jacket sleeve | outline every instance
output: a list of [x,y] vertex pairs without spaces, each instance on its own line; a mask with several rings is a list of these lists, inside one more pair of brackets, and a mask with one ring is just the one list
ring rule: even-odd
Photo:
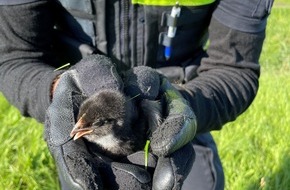
[[266,8],[273,5],[269,1],[249,0],[250,1],[228,0],[220,1],[213,15],[209,28],[209,39],[210,43],[207,51],[208,57],[203,58],[198,69],[198,76],[184,85],[181,91],[186,98],[190,103],[197,117],[197,133],[220,129],[225,123],[235,120],[239,115],[245,111],[252,102],[256,95],[258,88],[258,81],[260,73],[259,59],[265,35],[266,20],[270,9]]
[[50,103],[50,90],[53,79],[61,73],[57,72],[54,72],[54,67],[49,65],[56,63],[54,56],[51,50],[51,45],[53,26],[53,16],[50,10],[51,3],[48,1],[40,1],[36,2],[19,5],[14,5],[0,6],[0,80],[0,90],[8,100],[12,104],[18,108],[24,116],[30,116],[41,122],[44,121],[45,112]]

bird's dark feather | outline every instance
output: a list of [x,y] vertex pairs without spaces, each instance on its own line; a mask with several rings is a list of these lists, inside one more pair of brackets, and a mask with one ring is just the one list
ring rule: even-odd
[[83,122],[83,128],[90,127],[94,128],[93,132],[82,137],[84,137],[90,143],[91,150],[100,152],[114,159],[121,158],[144,148],[148,134],[149,126],[154,128],[159,125],[161,116],[160,115],[160,104],[156,101],[145,100],[138,102],[125,96],[122,92],[110,90],[102,90],[87,99],[82,103],[79,111],[78,118],[79,120],[82,116]]

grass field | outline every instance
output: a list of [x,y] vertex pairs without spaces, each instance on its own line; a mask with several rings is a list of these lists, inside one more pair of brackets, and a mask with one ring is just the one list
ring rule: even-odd
[[[276,2],[268,23],[267,36],[261,58],[262,71],[260,83],[260,89],[254,102],[250,108],[234,122],[227,124],[221,131],[213,132],[215,138],[218,145],[224,168],[226,177],[226,189],[229,190],[285,190],[290,189],[290,119],[289,115],[290,111],[290,106],[288,102],[290,98],[290,35],[289,37],[290,25],[288,15],[290,15],[290,3],[286,0],[281,0]],[[55,167],[42,136],[43,130],[43,126],[32,119],[22,117],[17,110],[6,101],[0,93],[0,190],[52,190],[59,189]]]

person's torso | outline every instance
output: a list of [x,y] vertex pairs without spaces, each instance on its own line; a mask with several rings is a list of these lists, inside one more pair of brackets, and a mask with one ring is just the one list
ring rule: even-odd
[[[126,66],[131,67],[139,65],[145,65],[153,67],[172,66],[178,66],[184,64],[198,56],[207,40],[207,30],[214,7],[214,3],[209,0],[193,0],[192,4],[198,4],[197,6],[191,5],[183,6],[181,3],[180,15],[175,19],[170,16],[174,5],[148,5],[132,4],[130,0],[59,0],[64,7],[72,14],[83,31],[77,32],[77,37],[82,41],[96,47],[98,50]],[[167,33],[170,26],[177,28],[174,38],[168,38]],[[171,52],[169,60],[164,57],[165,46],[171,46]]]

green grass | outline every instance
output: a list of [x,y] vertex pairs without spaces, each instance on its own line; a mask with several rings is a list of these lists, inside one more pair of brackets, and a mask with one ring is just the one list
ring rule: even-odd
[[54,164],[47,147],[43,139],[43,126],[32,119],[22,117],[18,111],[13,107],[1,96],[0,99],[0,137],[1,141],[0,146],[0,189],[3,190],[41,189],[48,190],[57,189],[57,177]]
[[224,126],[223,130],[216,132],[212,132],[218,145],[225,172],[226,180],[226,186],[228,190],[237,189],[252,189],[250,190],[262,189],[259,182],[263,179],[266,183],[263,185],[264,189],[282,190],[290,188],[290,148],[288,144],[290,141],[290,117],[288,116],[290,112],[290,106],[288,102],[290,99],[290,72],[265,72],[260,79],[260,90],[252,106],[241,116],[235,121]]
[[[275,1],[275,6],[269,19],[266,39],[261,58],[262,71],[260,83],[260,89],[256,98],[251,107],[235,121],[224,126],[222,130],[213,133],[217,143],[224,167],[226,178],[226,190],[256,190],[260,189],[275,190],[279,190],[290,189],[290,147],[288,143],[290,140],[290,117],[288,116],[290,112],[290,106],[288,102],[290,98],[290,38],[289,34],[290,28],[289,18],[290,12],[290,8],[288,0]],[[43,126],[32,119],[22,117],[17,110],[6,101],[0,93],[0,190],[32,190],[36,189],[45,190],[58,189],[58,183],[57,176],[54,164],[43,138]]]
[[290,40],[289,34],[290,28],[290,24],[288,19],[290,11],[290,3],[288,8],[286,8],[280,4],[279,3],[277,8],[273,8],[270,16],[268,21],[268,25],[265,42],[264,43],[263,50],[260,61],[262,66],[262,71],[266,71],[270,72],[274,70],[288,70],[289,72],[290,66],[290,46],[289,48]]

